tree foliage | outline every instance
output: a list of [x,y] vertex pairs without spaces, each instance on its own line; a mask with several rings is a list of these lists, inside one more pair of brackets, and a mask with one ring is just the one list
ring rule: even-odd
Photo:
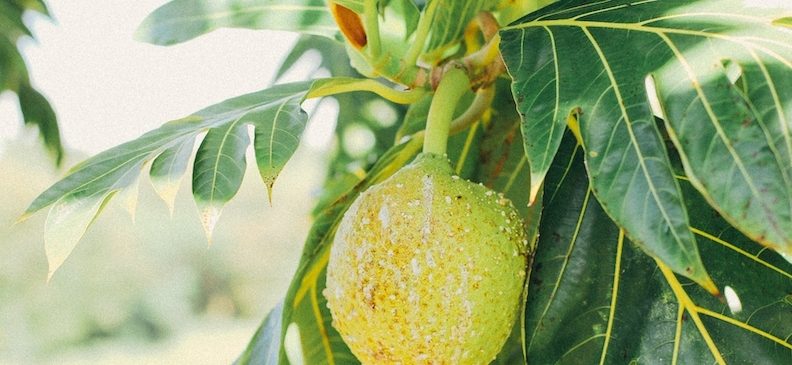
[[0,92],[8,90],[17,94],[25,125],[35,126],[39,129],[44,145],[55,161],[56,165],[60,165],[64,153],[60,138],[60,134],[55,113],[46,98],[31,85],[26,64],[22,55],[17,47],[18,40],[24,36],[32,37],[33,35],[23,21],[22,14],[29,10],[48,16],[47,6],[40,0],[0,0]]
[[[138,38],[161,46],[183,42],[221,27],[287,30],[305,34],[281,68],[286,71],[307,50],[318,50],[332,77],[272,86],[261,91],[233,98],[161,127],[85,161],[30,204],[26,216],[53,204],[45,227],[51,274],[64,261],[106,202],[116,195],[132,210],[141,173],[148,172],[157,191],[170,205],[193,153],[192,191],[209,238],[224,205],[235,195],[245,170],[245,151],[252,145],[260,175],[269,189],[297,147],[308,116],[300,107],[307,98],[336,97],[341,111],[335,133],[341,138],[351,125],[366,125],[375,136],[374,159],[336,152],[325,191],[316,208],[314,225],[306,240],[300,265],[282,303],[270,313],[237,364],[289,364],[283,343],[289,328],[297,327],[306,364],[353,364],[357,362],[333,327],[322,291],[332,238],[340,217],[359,192],[391,175],[419,152],[436,81],[449,66],[462,65],[474,78],[455,115],[465,122],[448,141],[448,155],[459,175],[502,192],[519,207],[536,246],[524,315],[496,363],[656,363],[781,364],[792,359],[792,265],[792,250],[792,7],[761,6],[738,0],[561,1],[548,5],[541,1],[458,0],[442,2],[348,0],[326,3],[316,0],[173,0],[152,13],[139,28]],[[363,104],[392,110],[400,124],[382,126]],[[364,174],[348,170],[355,161]]]

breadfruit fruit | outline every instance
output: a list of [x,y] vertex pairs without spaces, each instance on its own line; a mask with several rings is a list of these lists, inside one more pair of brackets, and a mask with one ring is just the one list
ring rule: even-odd
[[384,364],[443,364],[474,365],[490,363],[506,342],[520,308],[527,267],[528,244],[521,217],[510,201],[482,185],[469,182],[455,176],[446,158],[424,152],[388,179],[365,190],[349,207],[338,227],[329,258],[325,295],[333,319],[332,324],[358,359],[365,365]]

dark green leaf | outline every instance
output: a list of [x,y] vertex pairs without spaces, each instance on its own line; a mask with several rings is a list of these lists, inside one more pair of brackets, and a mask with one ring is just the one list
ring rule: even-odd
[[28,74],[26,66],[23,58],[16,47],[15,41],[10,40],[4,37],[0,37],[0,88],[3,90],[10,90],[16,92],[21,84],[29,84]]
[[278,110],[269,129],[260,128],[255,130],[254,149],[260,174],[266,185],[271,201],[271,194],[273,185],[282,168],[291,157],[295,150],[294,146],[298,144],[305,126],[304,118],[299,115],[304,113],[298,104],[286,105]]
[[46,98],[28,84],[21,84],[17,92],[20,106],[25,124],[37,126],[39,130],[46,149],[55,160],[56,166],[59,166],[63,158],[64,152],[60,137],[59,129],[55,113]]
[[[718,82],[695,84],[708,96],[701,103],[688,78],[715,72],[707,69],[729,58],[745,60],[745,65],[755,64],[759,58],[751,60],[746,54],[757,54],[760,45],[775,43],[787,36],[770,25],[774,11],[744,6],[740,1],[695,1],[670,0],[634,3],[626,0],[593,2],[579,1],[561,1],[525,17],[502,31],[502,51],[509,71],[514,80],[513,89],[523,120],[523,132],[532,174],[532,191],[537,191],[556,152],[567,123],[571,125],[584,149],[593,192],[611,218],[626,231],[628,237],[652,256],[660,259],[678,273],[686,275],[713,291],[714,287],[703,268],[678,184],[674,180],[663,143],[655,124],[644,78],[651,73],[660,72],[674,81],[662,80],[661,90],[676,87],[678,114],[668,116],[671,136],[678,124],[698,125],[705,114],[688,112],[687,105],[693,103],[718,112],[709,115],[713,125],[726,122],[735,107],[733,97],[717,90]],[[789,212],[792,203],[787,190],[774,186],[762,186],[772,191],[767,199],[779,201],[772,207],[766,201],[756,205],[767,211],[758,220],[770,221],[763,226],[754,221],[744,225],[760,227],[754,232],[784,231],[784,224],[792,225]],[[723,176],[711,177],[722,182],[711,191],[700,189],[711,201],[749,188],[730,184]],[[697,136],[687,140],[704,153],[711,140],[736,137],[725,134],[718,135],[704,127]],[[684,159],[694,181],[700,180],[694,171],[707,164],[699,158],[688,159]],[[777,154],[762,152],[763,159],[747,163],[756,167],[787,153],[786,149]],[[748,203],[743,199],[722,210],[726,216],[743,214],[736,205]],[[767,179],[781,176],[790,168],[776,165],[764,169],[775,170]],[[756,152],[755,145],[743,147],[737,155],[745,156]],[[784,52],[772,53],[779,63],[790,63]],[[771,104],[770,93],[764,93],[760,107]],[[706,158],[716,166],[725,166],[720,158]],[[747,195],[759,201],[756,188]],[[689,59],[696,59],[695,67],[689,67]],[[669,91],[661,91],[661,99],[668,97]],[[788,131],[782,131],[781,136],[790,136]],[[673,72],[682,73],[672,79]]]
[[340,40],[338,28],[328,9],[322,0],[269,0],[264,2],[253,0],[222,0],[218,1],[200,0],[173,0],[156,10],[145,19],[136,32],[136,38],[142,41],[160,45],[170,45],[184,42],[222,27],[295,31],[323,36]]
[[34,126],[39,129],[44,145],[55,161],[56,166],[60,166],[63,156],[63,152],[56,115],[46,98],[31,86],[25,61],[17,48],[17,41],[19,37],[32,35],[23,20],[23,13],[27,10],[33,10],[48,16],[46,6],[39,0],[0,0],[0,92],[7,90],[17,93],[25,124]]
[[531,278],[526,328],[529,363],[586,364],[648,364],[661,363],[686,364],[779,364],[788,362],[792,353],[792,321],[789,295],[792,291],[792,266],[774,253],[764,250],[731,227],[714,212],[680,175],[680,183],[692,216],[693,232],[699,236],[702,256],[715,280],[734,289],[741,300],[742,310],[732,313],[729,307],[696,285],[673,274],[667,266],[643,254],[623,236],[593,197],[583,164],[583,152],[570,132],[566,137],[545,181],[545,208],[536,258]]
[[0,29],[2,29],[0,35],[5,37],[12,42],[14,42],[22,35],[32,36],[32,34],[23,21],[22,16],[25,9],[16,4],[11,3],[5,0],[0,2]]
[[[792,255],[792,134],[792,110],[788,107],[792,94],[788,86],[792,84],[792,40],[783,29],[757,21],[733,24],[724,37],[715,37],[709,28],[709,18],[687,19],[688,29],[685,34],[670,34],[662,40],[674,53],[676,61],[657,71],[655,77],[670,137],[680,152],[690,181],[727,220],[754,240],[781,252]],[[778,44],[772,51],[767,50],[765,43],[771,39]],[[704,48],[695,41],[700,37],[710,38]],[[747,37],[757,37],[757,41],[743,41]]]

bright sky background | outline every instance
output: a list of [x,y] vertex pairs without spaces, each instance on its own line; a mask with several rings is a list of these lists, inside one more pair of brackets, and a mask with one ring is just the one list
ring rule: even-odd
[[[297,38],[292,33],[227,29],[221,29],[183,44],[165,47],[136,42],[133,38],[134,31],[144,18],[168,0],[105,1],[85,0],[47,0],[53,21],[32,12],[27,18],[37,42],[25,42],[22,51],[27,60],[33,85],[47,97],[57,113],[63,140],[67,148],[75,148],[93,154],[134,138],[170,120],[184,117],[207,106],[238,95],[263,89],[271,83],[276,67]],[[23,130],[15,95],[5,92],[0,100],[0,136],[3,140],[12,139]]]
[[[132,139],[169,121],[187,116],[201,109],[229,98],[264,89],[272,83],[274,74],[282,59],[297,39],[293,33],[230,29],[222,29],[179,45],[165,47],[136,42],[132,36],[144,18],[168,0],[103,1],[89,0],[45,0],[53,20],[34,12],[26,15],[26,21],[37,40],[25,39],[21,46],[34,87],[44,94],[55,109],[66,150],[80,150],[92,155]],[[186,358],[221,356],[233,360],[246,345],[260,318],[231,328],[189,332],[189,328],[169,346],[165,356],[162,349],[137,356],[125,355],[131,364],[145,356],[158,356],[158,363],[174,363],[176,359],[190,363]],[[330,141],[337,107],[333,101],[320,103],[321,109],[315,110],[315,103],[305,103],[306,110],[318,116],[309,123],[303,138],[315,147],[326,147]],[[16,96],[7,91],[0,96],[0,143],[36,133],[23,127]],[[302,175],[306,172],[286,169],[279,180],[286,180],[279,186],[307,192],[322,185]],[[298,63],[297,72],[289,72],[286,82],[304,79],[317,65],[314,60]],[[298,206],[294,201],[284,201],[276,189],[275,209],[300,209],[309,212],[312,198]],[[154,363],[147,357],[139,363]],[[263,192],[263,185],[258,181],[259,192]],[[299,178],[287,178],[291,174]]]

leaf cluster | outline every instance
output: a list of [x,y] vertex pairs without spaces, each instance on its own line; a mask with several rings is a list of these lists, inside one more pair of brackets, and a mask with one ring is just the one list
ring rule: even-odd
[[17,46],[19,39],[24,36],[33,37],[32,33],[23,21],[23,14],[27,11],[34,11],[49,17],[48,9],[42,0],[0,0],[0,93],[6,90],[12,91],[17,94],[23,118],[25,125],[37,127],[45,147],[54,160],[55,164],[59,166],[63,158],[64,151],[60,139],[60,134],[56,116],[54,111],[45,97],[31,85],[25,61]]
[[[252,145],[260,175],[269,189],[297,146],[309,116],[300,106],[308,98],[334,97],[340,109],[335,135],[342,147],[349,128],[366,128],[374,138],[373,146],[361,156],[339,147],[333,153],[328,182],[314,213],[315,220],[289,291],[263,323],[237,364],[289,364],[284,341],[296,327],[305,362],[312,364],[357,364],[335,329],[322,293],[332,236],[343,213],[358,193],[388,177],[419,153],[436,79],[448,65],[464,65],[475,81],[453,113],[457,120],[467,120],[448,141],[448,155],[459,175],[502,192],[519,207],[536,246],[524,314],[495,363],[654,363],[781,364],[792,358],[792,266],[786,259],[792,256],[792,8],[756,7],[739,0],[561,1],[555,3],[470,0],[413,2],[406,0],[342,0],[326,4],[317,0],[174,0],[152,13],[137,33],[142,40],[164,45],[182,42],[221,27],[287,30],[305,33],[281,67],[281,75],[308,51],[317,52],[332,77],[274,86],[211,106],[89,159],[33,201],[26,215],[53,204],[46,226],[50,275],[63,261],[101,209],[115,195],[133,211],[139,177],[146,167],[157,192],[170,204],[193,154],[192,190],[208,237],[224,206],[235,195],[245,171],[245,151]],[[373,110],[390,110],[396,124],[383,123]]]

